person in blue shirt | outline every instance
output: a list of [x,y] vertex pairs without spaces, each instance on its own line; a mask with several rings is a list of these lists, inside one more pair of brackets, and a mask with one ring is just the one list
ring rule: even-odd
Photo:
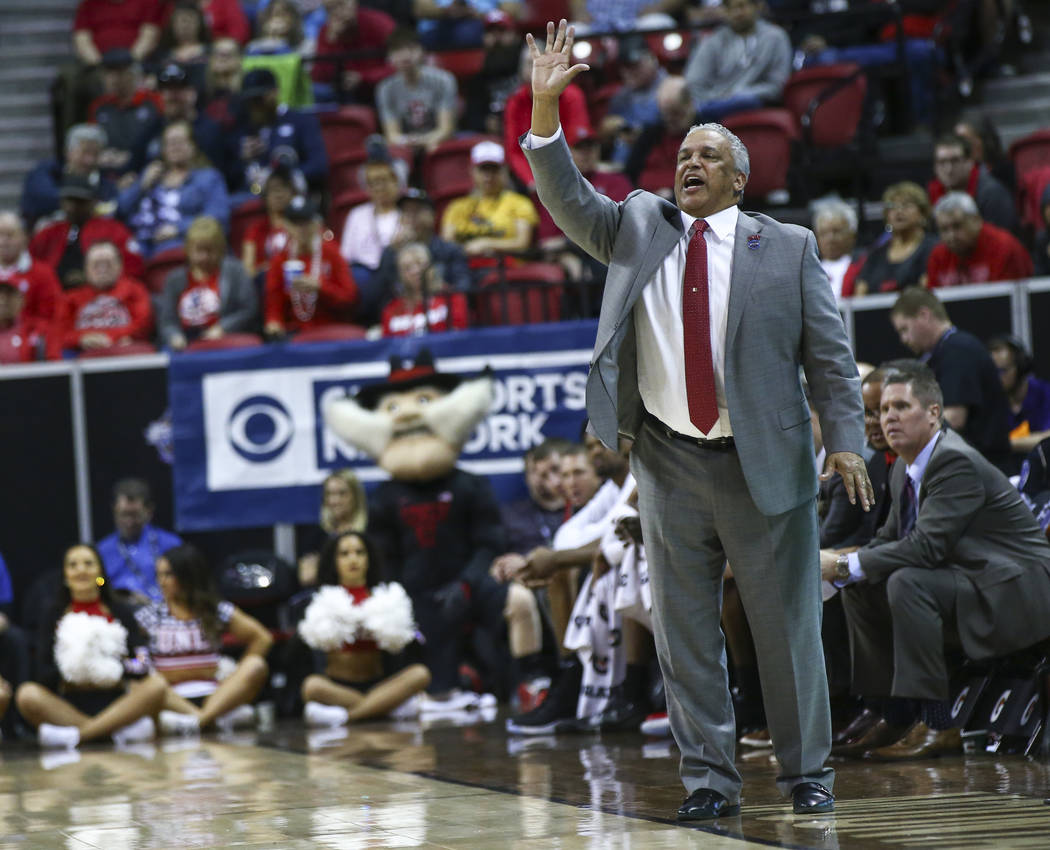
[[228,183],[235,199],[234,206],[246,198],[260,193],[265,176],[271,167],[281,164],[299,172],[311,188],[320,188],[328,173],[328,161],[318,119],[315,114],[298,111],[279,103],[278,84],[274,72],[264,68],[254,68],[244,75],[237,117],[230,138]]
[[182,544],[182,540],[176,534],[151,525],[154,504],[148,482],[138,478],[126,478],[117,482],[113,489],[113,512],[116,531],[98,542],[97,549],[103,560],[105,570],[114,589],[128,593],[134,600],[142,602],[162,600],[162,595],[157,582],[155,565],[157,558],[169,549]]

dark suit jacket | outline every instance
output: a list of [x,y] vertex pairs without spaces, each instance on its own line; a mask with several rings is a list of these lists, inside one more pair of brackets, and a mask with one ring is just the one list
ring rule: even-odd
[[966,654],[973,658],[991,657],[1025,648],[1050,635],[1050,546],[1015,488],[1003,474],[954,431],[946,430],[933,450],[920,487],[918,516],[914,530],[902,539],[898,539],[900,493],[904,490],[905,462],[894,463],[889,485],[893,501],[887,520],[873,540],[859,552],[860,565],[869,581],[886,581],[898,568],[955,569],[971,586],[959,594],[957,606],[958,631]]
[[862,546],[868,543],[886,520],[892,500],[888,485],[889,469],[884,452],[865,447],[864,456],[875,499],[875,506],[866,513],[859,504],[850,504],[842,477],[837,475],[830,480],[821,483],[821,498],[827,506],[820,525],[820,548],[842,548]]

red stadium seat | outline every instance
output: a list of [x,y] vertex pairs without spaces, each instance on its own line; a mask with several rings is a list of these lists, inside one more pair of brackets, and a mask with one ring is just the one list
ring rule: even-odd
[[518,325],[531,323],[560,321],[565,279],[564,269],[558,264],[535,262],[488,273],[480,282],[481,288],[493,291],[479,293],[477,312],[480,325]]
[[481,71],[484,62],[485,54],[483,47],[446,50],[432,53],[434,64],[452,73],[461,84],[465,81],[475,76]]
[[1041,199],[1044,191],[1050,184],[1050,164],[1030,168],[1023,173],[1018,172],[1018,206],[1023,224],[1033,232],[1037,232],[1046,228],[1046,224],[1043,219]]
[[311,328],[300,331],[289,339],[294,344],[317,342],[324,342],[358,340],[366,338],[367,329],[359,325],[347,324],[331,324],[315,328]]
[[228,333],[216,339],[198,339],[188,344],[186,351],[210,351],[253,347],[261,345],[264,341],[258,335],[250,333]]
[[143,276],[143,282],[149,291],[153,293],[159,293],[163,291],[166,278],[170,272],[186,263],[186,257],[184,247],[178,246],[159,252],[146,260]]
[[647,45],[662,66],[666,67],[678,64],[683,64],[687,59],[693,43],[693,33],[689,30],[673,30],[669,31],[645,33],[645,38]]
[[1036,168],[1044,166],[1050,166],[1050,128],[1036,131],[1013,142],[1008,149],[1018,177]]
[[462,185],[465,180],[469,180],[471,175],[470,151],[479,142],[487,139],[502,145],[502,140],[493,137],[480,135],[472,135],[447,140],[425,155],[422,166],[424,189],[432,196],[438,196],[448,185]]
[[820,148],[842,147],[853,142],[856,138],[864,112],[864,106],[867,89],[867,79],[859,65],[844,63],[810,68],[793,73],[784,87],[783,103],[796,117],[807,145]]
[[80,352],[78,357],[88,359],[149,354],[157,353],[157,349],[152,344],[142,341],[134,341],[122,345],[118,344],[107,348],[89,349]]
[[328,188],[331,198],[335,199],[350,192],[358,192],[362,190],[359,179],[359,170],[367,158],[367,152],[363,145],[357,148],[345,150],[336,157],[330,158],[329,165]]
[[319,120],[326,150],[330,160],[335,160],[346,151],[363,147],[366,138],[377,131],[377,121],[375,113],[371,107],[362,105],[347,105],[332,111],[319,113]]
[[787,189],[792,143],[799,135],[793,114],[785,109],[760,109],[727,116],[724,120],[724,125],[738,136],[748,149],[750,160],[751,173],[744,193],[763,198],[774,191]]
[[236,256],[240,256],[243,242],[248,229],[256,222],[265,219],[267,215],[262,198],[247,200],[231,212],[230,225],[230,249]]

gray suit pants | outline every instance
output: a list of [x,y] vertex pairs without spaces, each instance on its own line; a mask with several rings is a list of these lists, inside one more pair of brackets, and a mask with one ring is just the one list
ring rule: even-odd
[[955,569],[907,567],[894,571],[886,582],[860,582],[845,589],[842,595],[850,639],[853,692],[865,696],[889,696],[941,700],[949,698],[949,676],[945,655],[945,644],[959,645],[955,614],[960,595],[975,593],[972,584]]
[[815,501],[773,517],[762,515],[751,498],[736,452],[709,451],[672,438],[647,422],[640,430],[631,454],[631,467],[638,484],[640,513],[650,573],[655,640],[666,689],[670,725],[681,754],[680,774],[688,793],[704,786],[739,801],[742,781],[734,763],[735,720],[728,686],[724,637],[720,628],[723,568],[727,558],[731,564],[756,645],[766,716],[780,770],[776,785],[786,796],[798,782],[817,781],[831,788],[835,774],[823,764],[830,751],[831,729],[828,690],[820,633],[822,610]]

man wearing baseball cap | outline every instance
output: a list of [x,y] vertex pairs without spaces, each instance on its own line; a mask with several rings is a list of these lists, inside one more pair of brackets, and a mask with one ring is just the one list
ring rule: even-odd
[[245,193],[259,195],[267,170],[278,164],[299,171],[310,186],[319,188],[328,173],[328,162],[319,123],[315,114],[299,111],[279,102],[278,83],[273,72],[265,68],[254,68],[244,75],[241,92],[242,102],[233,130],[231,163],[228,181],[232,193],[242,193],[233,197],[234,204],[246,198]]
[[441,229],[442,239],[459,244],[468,255],[470,268],[490,267],[497,264],[499,254],[520,254],[531,246],[538,215],[530,199],[508,188],[503,145],[486,139],[478,143],[471,150],[472,175],[474,187],[470,194],[452,201],[443,215]]

